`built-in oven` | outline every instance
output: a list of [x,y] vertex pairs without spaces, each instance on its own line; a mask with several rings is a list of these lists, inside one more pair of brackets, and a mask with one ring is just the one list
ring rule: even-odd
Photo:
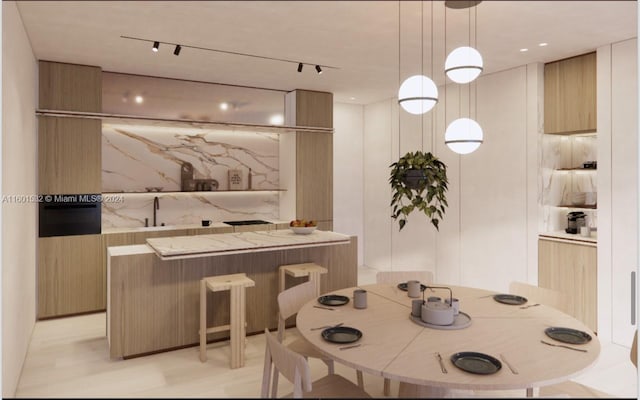
[[96,234],[101,234],[101,194],[61,194],[55,195],[43,195],[42,200],[39,204],[39,237]]

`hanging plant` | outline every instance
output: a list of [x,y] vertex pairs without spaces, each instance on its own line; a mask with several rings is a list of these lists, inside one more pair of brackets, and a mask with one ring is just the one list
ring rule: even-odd
[[416,209],[423,212],[430,220],[434,227],[439,230],[438,225],[443,216],[448,205],[445,194],[448,182],[446,174],[446,165],[429,152],[416,151],[415,153],[409,152],[391,165],[390,183],[392,188],[392,218],[398,222],[401,231],[406,224],[408,215]]

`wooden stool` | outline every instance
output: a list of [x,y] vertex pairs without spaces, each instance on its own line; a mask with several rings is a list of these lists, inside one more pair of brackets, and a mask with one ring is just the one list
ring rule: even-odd
[[285,291],[285,284],[286,274],[295,278],[308,276],[310,281],[314,281],[316,286],[316,296],[320,295],[320,275],[328,272],[327,269],[314,263],[305,263],[299,264],[284,265],[279,267],[279,292]]
[[[244,356],[246,331],[245,320],[246,322],[245,287],[255,287],[255,282],[247,277],[245,273],[234,274],[206,277],[201,280],[200,293],[200,360],[204,363],[207,359],[206,351],[207,339],[207,334],[217,332],[230,330],[231,361],[230,364],[232,369],[244,366]],[[212,327],[207,327],[207,289],[213,292],[230,290],[230,324]]]

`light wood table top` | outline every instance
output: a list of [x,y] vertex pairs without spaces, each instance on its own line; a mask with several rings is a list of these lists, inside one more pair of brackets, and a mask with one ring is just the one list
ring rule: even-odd
[[[497,293],[480,289],[443,285],[451,288],[454,296],[460,300],[460,311],[471,316],[471,326],[457,330],[443,330],[424,327],[410,320],[412,298],[390,283],[359,286],[368,292],[366,309],[354,309],[352,299],[344,306],[332,307],[333,311],[312,307],[319,304],[314,300],[306,304],[297,314],[297,326],[302,336],[328,356],[341,363],[368,373],[410,384],[450,389],[501,390],[540,387],[564,381],[581,373],[594,364],[601,352],[598,337],[585,325],[574,318],[555,309],[542,305],[525,309],[496,302],[491,295]],[[458,368],[449,360],[452,354],[465,351],[478,352],[490,355],[501,361],[502,367],[498,372],[488,375],[471,374]],[[588,350],[585,353],[543,344],[540,340],[561,344],[544,334],[545,329],[552,326],[571,328],[589,333],[593,339],[586,344],[570,346]],[[338,348],[346,346],[327,342],[321,338],[321,330],[311,330],[311,328],[342,323],[347,326],[359,329],[363,334],[358,347],[342,350]],[[438,289],[434,293],[428,289],[424,296],[449,297],[449,291]],[[441,353],[448,374],[442,373],[435,352]],[[331,292],[352,297],[355,287]],[[501,353],[519,373],[515,375],[501,358]]]

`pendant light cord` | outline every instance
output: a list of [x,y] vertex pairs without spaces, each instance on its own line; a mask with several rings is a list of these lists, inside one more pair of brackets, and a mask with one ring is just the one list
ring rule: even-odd
[[[434,45],[433,33],[434,27],[434,16],[433,1],[430,2],[431,6],[430,17],[431,18],[430,37],[430,42],[431,64],[430,73],[435,79],[433,63]],[[432,154],[435,154],[435,133],[437,117],[437,114],[434,110],[431,120],[431,150]]]
[[[421,1],[421,59],[421,75],[424,76],[424,18],[424,1]],[[424,112],[421,115],[421,150],[424,151]],[[424,97],[423,86],[421,86],[421,96]]]

